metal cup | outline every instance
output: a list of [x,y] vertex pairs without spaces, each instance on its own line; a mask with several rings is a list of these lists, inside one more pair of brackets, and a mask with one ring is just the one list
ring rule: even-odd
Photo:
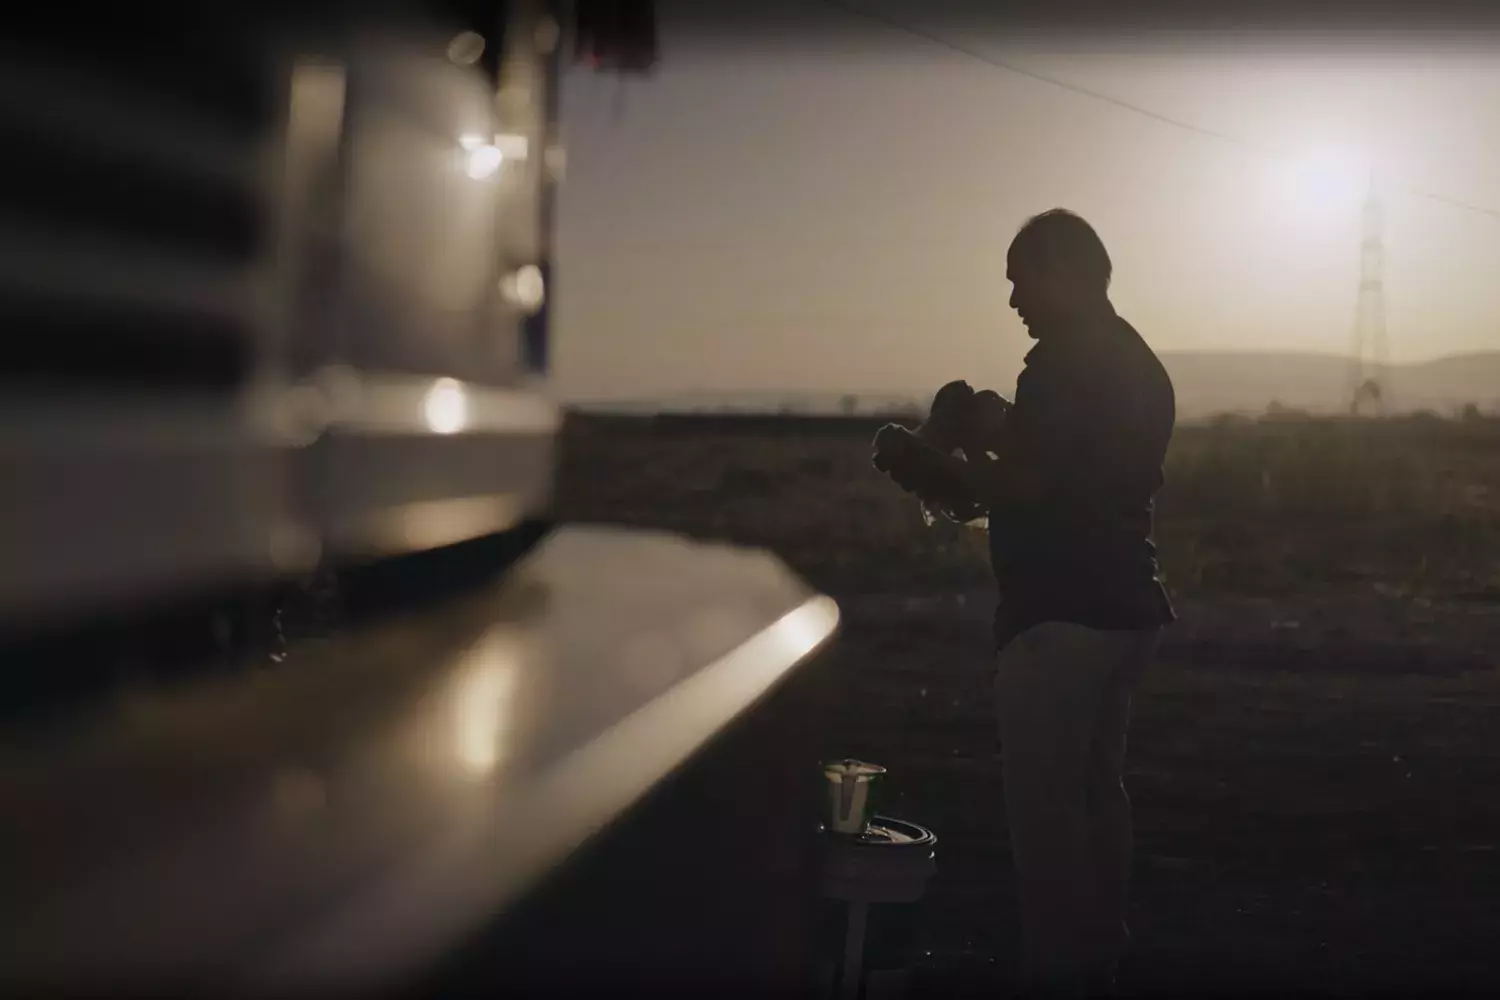
[[876,781],[887,772],[882,766],[851,759],[826,763],[822,769],[828,790],[830,811],[828,827],[835,832],[856,835],[864,832],[874,814]]

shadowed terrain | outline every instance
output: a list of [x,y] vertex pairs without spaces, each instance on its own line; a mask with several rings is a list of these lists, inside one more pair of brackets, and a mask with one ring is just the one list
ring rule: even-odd
[[[1138,825],[1133,954],[1122,978],[1134,990],[1500,988],[1492,944],[1500,934],[1500,688],[1500,423],[1419,420],[1361,423],[1285,419],[1182,427],[1175,441],[1158,518],[1162,556],[1181,616],[1136,700],[1129,776]],[[846,623],[822,675],[826,754],[863,756],[891,768],[889,811],[938,832],[940,867],[928,897],[926,983],[936,990],[1000,984],[1006,976],[1017,933],[989,691],[989,616],[994,598],[981,535],[953,525],[925,528],[914,505],[868,465],[871,420],[651,418],[572,417],[560,466],[560,512],[568,520],[632,523],[771,548],[841,603]]]

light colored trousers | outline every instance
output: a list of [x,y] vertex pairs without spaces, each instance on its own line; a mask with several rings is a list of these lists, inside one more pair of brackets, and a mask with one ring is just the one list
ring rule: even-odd
[[1006,809],[1017,875],[1022,927],[1021,981],[1027,988],[1066,994],[1087,994],[1107,989],[1130,936],[1124,920],[1132,844],[1131,806],[1122,782],[1131,693],[1157,650],[1161,631],[1103,631],[1066,623],[1045,623],[1018,636],[1000,652],[995,680]]

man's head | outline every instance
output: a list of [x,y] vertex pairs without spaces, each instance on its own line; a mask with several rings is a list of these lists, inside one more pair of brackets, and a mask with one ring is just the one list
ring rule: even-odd
[[1094,229],[1078,215],[1063,209],[1054,209],[1031,218],[1016,235],[1007,254],[1007,277],[1013,286],[1009,305],[1018,312],[1033,339],[1078,314],[1094,311],[1107,302],[1112,266],[1108,253]]

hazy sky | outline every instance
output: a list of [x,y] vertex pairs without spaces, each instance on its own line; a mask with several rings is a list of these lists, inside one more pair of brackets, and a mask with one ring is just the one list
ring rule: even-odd
[[[1007,305],[1003,252],[1026,216],[1057,205],[1077,210],[1096,225],[1114,257],[1116,305],[1161,350],[1349,350],[1358,265],[1360,190],[1336,171],[1303,184],[1297,163],[1180,129],[811,3],[785,0],[771,10],[801,10],[819,28],[800,37],[694,31],[680,3],[662,2],[663,61],[654,79],[624,81],[574,73],[563,95],[569,168],[560,205],[556,375],[568,397],[637,396],[688,389],[848,391],[923,388],[957,376],[999,385],[1012,378],[1029,343]],[[1500,210],[1500,47],[1416,45],[1342,48],[1261,40],[1236,46],[1022,39],[943,20],[922,0],[887,0],[876,8],[998,59],[1257,144],[1370,162],[1400,182]],[[1387,319],[1395,361],[1500,348],[1500,220],[1393,191],[1385,200]]]

